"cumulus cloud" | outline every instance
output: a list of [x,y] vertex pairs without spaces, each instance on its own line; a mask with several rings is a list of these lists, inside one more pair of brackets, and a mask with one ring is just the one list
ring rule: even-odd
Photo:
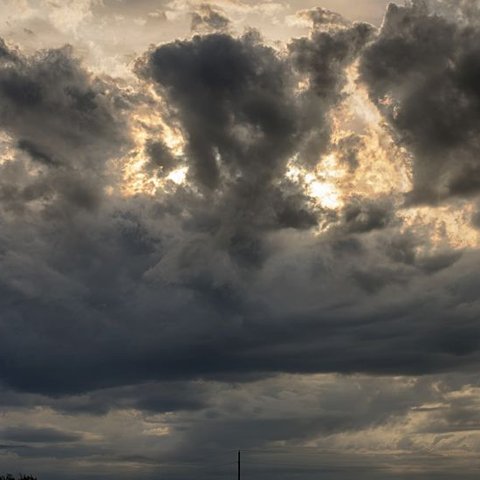
[[[207,34],[154,47],[137,61],[137,71],[146,85],[150,84],[167,103],[165,122],[181,130],[186,150],[179,156],[150,132],[145,144],[146,172],[168,174],[180,163],[190,168],[186,183],[170,195],[121,198],[107,195],[109,158],[123,154],[131,135],[125,116],[132,106],[112,80],[96,78],[84,70],[69,49],[42,52],[31,58],[5,59],[1,92],[15,114],[1,116],[5,130],[12,138],[15,159],[1,166],[15,179],[13,189],[4,184],[4,209],[11,211],[40,201],[40,216],[8,220],[4,242],[2,285],[5,301],[2,331],[8,341],[1,355],[4,383],[14,388],[44,394],[74,393],[151,381],[264,375],[273,372],[361,372],[418,374],[475,364],[478,354],[476,343],[467,340],[476,330],[469,313],[454,313],[470,290],[460,283],[452,293],[448,275],[467,271],[475,252],[463,257],[447,250],[438,255],[418,254],[416,240],[409,242],[390,199],[353,197],[334,215],[314,206],[308,193],[287,178],[287,168],[292,159],[302,168],[322,167],[320,156],[330,148],[331,110],[346,94],[347,70],[370,41],[364,62],[381,43],[389,24],[388,17],[383,32],[373,41],[373,28],[364,24],[344,24],[330,32],[314,27],[311,36],[293,41],[283,53],[271,47],[254,31],[238,37],[223,33]],[[318,237],[314,230],[322,218],[333,225],[328,234]],[[64,205],[85,213],[58,216]],[[433,295],[445,300],[419,309]],[[27,350],[34,361],[24,363],[21,352]],[[450,314],[458,317],[455,325],[447,324]],[[452,347],[448,339],[458,338],[458,346]],[[307,78],[306,88],[297,88]]]
[[[115,90],[115,86],[90,77],[87,71],[83,70],[70,47],[40,52],[32,57],[17,55],[10,50],[2,57],[0,68],[0,93],[2,104],[0,111],[0,125],[11,138],[16,148],[26,154],[13,164],[7,162],[2,165],[2,182],[0,187],[4,208],[31,204],[33,202],[58,202],[88,209],[95,207],[103,196],[103,187],[109,182],[105,177],[105,168],[108,160],[120,154],[123,145],[127,145],[128,139],[122,113],[127,107],[119,92],[110,94],[109,89]],[[38,167],[39,171],[32,173]]]
[[[468,25],[456,22],[449,16],[441,16],[428,8],[427,3],[419,1],[403,7],[390,4],[380,34],[363,55],[361,64],[362,78],[369,84],[371,98],[377,102],[402,142],[414,152],[414,185],[411,197],[412,202],[436,202],[451,196],[468,196],[478,193],[477,171],[478,143],[478,105],[477,76],[478,46],[477,30]],[[452,11],[463,8],[455,2],[439,2],[445,9],[448,5]]]

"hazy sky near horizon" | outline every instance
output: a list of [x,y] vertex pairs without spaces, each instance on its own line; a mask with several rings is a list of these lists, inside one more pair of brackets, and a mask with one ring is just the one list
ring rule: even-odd
[[227,478],[236,474],[236,450],[242,450],[245,478],[287,480],[473,479],[479,475],[480,431],[480,0],[432,0],[391,3],[384,0],[216,1],[160,0],[0,0],[0,473],[30,472],[45,480],[128,478],[177,480]]

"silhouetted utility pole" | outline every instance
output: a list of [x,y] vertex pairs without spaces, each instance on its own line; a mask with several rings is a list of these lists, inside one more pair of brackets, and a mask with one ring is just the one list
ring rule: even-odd
[[241,453],[239,449],[238,454],[238,461],[237,459],[238,465],[238,471],[237,480],[240,480],[241,472]]

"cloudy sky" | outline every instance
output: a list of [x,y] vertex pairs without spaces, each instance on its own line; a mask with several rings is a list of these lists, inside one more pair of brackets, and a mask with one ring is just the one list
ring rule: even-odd
[[287,480],[474,479],[480,472],[480,0],[417,0],[396,5],[384,0],[213,0],[0,0],[0,473],[30,472],[46,480],[114,479],[222,479],[236,476],[236,450],[242,449],[244,478]]

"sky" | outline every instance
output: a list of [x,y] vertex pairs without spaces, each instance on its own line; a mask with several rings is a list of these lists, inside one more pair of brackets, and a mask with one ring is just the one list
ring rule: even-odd
[[385,480],[474,479],[480,472],[480,269],[480,0],[418,0],[394,3],[382,0],[212,0],[0,0],[0,473],[26,472],[46,480],[129,479],[204,480],[236,476],[236,454],[241,449],[243,477],[255,480]]

